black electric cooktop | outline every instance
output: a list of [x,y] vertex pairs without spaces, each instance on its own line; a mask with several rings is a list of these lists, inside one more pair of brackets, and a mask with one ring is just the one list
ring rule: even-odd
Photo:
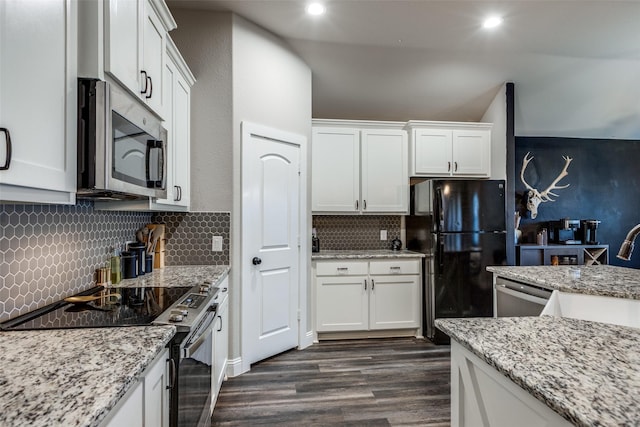
[[164,311],[192,289],[192,287],[155,287],[133,288],[113,288],[105,289],[101,287],[97,287],[79,294],[85,296],[89,295],[98,296],[108,294],[118,295],[85,303],[77,304],[60,301],[11,320],[0,325],[1,330],[29,330],[52,329],[132,326],[148,325]]

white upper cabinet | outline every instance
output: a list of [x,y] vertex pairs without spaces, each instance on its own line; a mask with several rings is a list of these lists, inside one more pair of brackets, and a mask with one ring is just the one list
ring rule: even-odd
[[119,83],[142,101],[159,116],[164,119],[166,98],[164,91],[164,78],[168,32],[177,26],[163,0],[105,0],[104,2],[92,1],[80,1],[80,24],[81,39],[79,53],[81,59],[80,68],[83,77],[93,77],[103,79],[109,78]]
[[431,122],[411,121],[406,124],[411,133],[410,154],[410,176],[457,177],[490,177],[491,171],[491,132],[492,124],[486,123]]
[[396,129],[363,129],[361,133],[361,144],[362,208],[364,212],[406,212],[408,205],[408,144],[406,132]]
[[77,62],[77,2],[72,0],[1,0],[0,8],[0,201],[75,204],[76,180]]
[[360,148],[360,130],[347,128],[330,128],[314,127],[312,131],[312,211],[344,212],[359,212],[360,162],[359,158]]
[[171,39],[167,38],[167,60],[164,78],[164,91],[166,102],[165,125],[168,134],[167,199],[156,199],[151,208],[168,209],[167,205],[174,207],[181,207],[188,211],[190,204],[190,91],[195,79]]
[[312,212],[355,213],[379,213],[386,212],[403,213],[407,212],[409,187],[407,166],[408,156],[408,145],[406,133],[400,124],[393,122],[374,122],[319,120],[314,120],[312,139]]

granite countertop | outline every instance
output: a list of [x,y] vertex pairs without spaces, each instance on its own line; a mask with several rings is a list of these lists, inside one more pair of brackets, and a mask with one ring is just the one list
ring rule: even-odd
[[97,426],[136,381],[138,377],[161,351],[175,334],[175,326],[149,326],[141,327],[0,332],[0,426]]
[[[576,293],[632,299],[640,299],[640,270],[630,268],[607,265],[595,265],[591,266],[488,266],[487,270],[499,276],[520,281],[553,290],[559,290],[565,292]],[[570,270],[580,268],[580,278],[572,279]]]
[[349,259],[368,259],[403,258],[424,258],[426,254],[407,250],[392,251],[394,250],[321,250],[320,252],[312,253],[311,259],[314,260]]
[[118,284],[113,286],[120,287],[179,287],[200,285],[207,281],[216,286],[228,275],[230,268],[226,266],[191,265],[193,266],[167,266],[162,269],[155,269],[151,272],[133,279],[124,279]]
[[592,426],[637,425],[640,418],[640,333],[639,329],[573,319],[543,316],[537,317],[502,318],[437,319],[436,326],[511,380],[566,419],[579,426]]

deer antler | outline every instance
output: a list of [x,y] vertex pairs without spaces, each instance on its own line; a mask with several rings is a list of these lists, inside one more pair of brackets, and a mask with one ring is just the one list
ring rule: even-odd
[[531,152],[527,152],[523,159],[522,168],[520,174],[521,181],[522,181],[527,189],[528,190],[532,191],[537,194],[540,195],[540,194],[537,189],[533,188],[532,186],[527,183],[524,177],[524,173],[528,165],[534,157],[533,156],[529,157],[530,153]]
[[551,191],[555,189],[562,189],[567,188],[570,184],[559,186],[555,185],[560,181],[568,174],[567,170],[569,165],[573,159],[567,156],[562,156],[565,161],[565,165],[563,169],[556,179],[554,180],[548,188],[543,191],[539,193],[541,198],[545,201],[556,201],[549,196],[560,197]]

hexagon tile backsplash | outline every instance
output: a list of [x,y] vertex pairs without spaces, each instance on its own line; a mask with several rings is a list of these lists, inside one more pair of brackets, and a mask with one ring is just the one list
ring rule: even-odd
[[[108,249],[134,239],[136,230],[147,223],[158,222],[166,224],[166,246],[165,265],[206,264],[228,264],[229,232],[230,217],[228,213],[190,213],[186,214],[131,212],[94,211],[92,202],[83,201],[74,206],[48,205],[22,205],[0,204],[0,321],[5,321],[94,286],[95,280],[94,271],[108,259]],[[211,252],[211,236],[214,234],[223,236],[223,252]]]
[[[395,215],[351,215],[347,216],[335,215],[319,215],[313,216],[312,225],[316,228],[321,250],[366,250],[391,249],[391,241],[395,238],[400,238],[401,226],[401,216]],[[380,240],[380,230],[387,230],[387,241]]]

